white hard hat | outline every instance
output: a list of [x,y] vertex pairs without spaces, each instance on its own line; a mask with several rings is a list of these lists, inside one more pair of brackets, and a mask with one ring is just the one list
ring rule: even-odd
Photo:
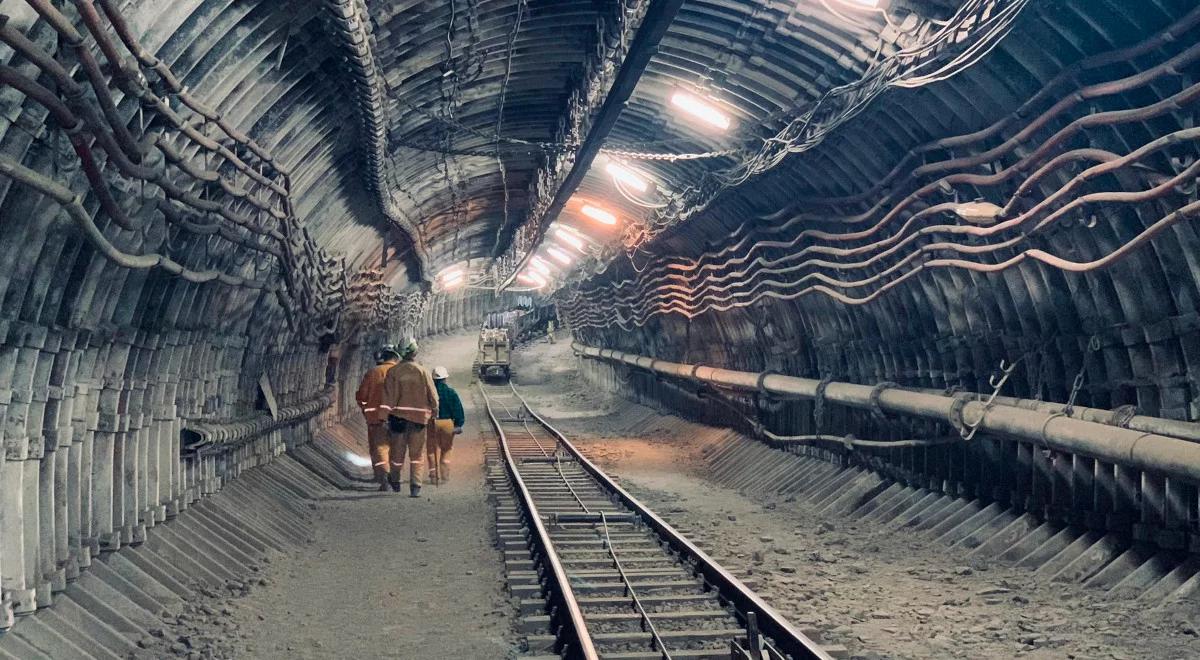
[[418,345],[416,339],[410,336],[405,338],[398,346],[398,352],[402,358],[406,358],[416,353],[418,349]]
[[436,366],[433,370],[432,375],[434,379],[440,380],[447,379],[449,375],[448,370],[443,366]]

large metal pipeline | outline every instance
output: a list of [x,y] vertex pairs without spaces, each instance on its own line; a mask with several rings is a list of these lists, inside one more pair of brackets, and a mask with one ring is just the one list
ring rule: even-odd
[[[1015,438],[1056,450],[1086,455],[1109,462],[1200,482],[1200,443],[1149,431],[1110,425],[1070,416],[1061,411],[1027,408],[997,399],[987,402],[977,395],[959,394],[955,396],[906,389],[900,386],[877,387],[837,381],[826,384],[821,395],[828,401],[863,410],[873,410],[876,404],[883,411],[976,428],[980,431]],[[609,349],[601,349],[574,343],[573,348],[580,356],[623,364],[674,378],[708,383],[743,391],[755,391],[782,396],[817,400],[822,384],[820,380],[763,372],[757,373],[670,362]],[[1185,423],[1142,416],[1138,423],[1144,428],[1168,430]]]

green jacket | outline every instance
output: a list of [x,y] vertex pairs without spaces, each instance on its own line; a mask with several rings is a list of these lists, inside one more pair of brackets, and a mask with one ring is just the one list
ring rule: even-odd
[[455,427],[462,427],[465,421],[464,410],[458,393],[443,380],[435,380],[435,387],[437,391],[439,399],[439,404],[438,419],[452,419]]

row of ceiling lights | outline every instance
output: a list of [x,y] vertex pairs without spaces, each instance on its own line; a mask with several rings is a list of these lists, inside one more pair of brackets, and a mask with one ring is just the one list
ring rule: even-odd
[[[551,238],[530,260],[517,279],[523,284],[535,289],[544,288],[555,273],[565,273],[575,260],[577,254],[587,254],[589,245],[598,242],[582,231],[558,221],[553,227]],[[681,118],[697,123],[710,130],[727,131],[732,125],[732,118],[715,103],[689,92],[677,90],[669,98],[670,105],[679,112]],[[603,170],[617,188],[640,194],[651,192],[655,186],[650,177],[614,159],[603,161]],[[619,215],[593,200],[574,203],[580,215],[600,225],[614,227],[620,224]]]
[[[578,255],[586,254],[589,246],[597,241],[574,227],[559,222],[554,224],[552,235],[554,242],[545,242],[540,250],[529,261],[517,278],[519,282],[534,289],[542,289],[555,273],[565,273],[574,263]],[[680,113],[680,117],[710,131],[726,132],[733,126],[732,117],[712,101],[683,90],[675,90],[669,100],[670,106]],[[602,166],[619,191],[627,190],[640,194],[650,193],[655,188],[651,178],[617,160],[609,159]],[[592,201],[577,204],[579,214],[599,224],[612,227],[620,223],[618,215]],[[454,265],[440,272],[437,279],[444,290],[456,289],[467,282],[466,273],[461,265]],[[833,0],[840,3],[867,9],[879,9],[887,0]]]

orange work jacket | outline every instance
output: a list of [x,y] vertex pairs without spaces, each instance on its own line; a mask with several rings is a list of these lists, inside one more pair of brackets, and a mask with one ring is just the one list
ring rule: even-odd
[[356,398],[368,425],[376,425],[385,423],[388,416],[388,410],[383,404],[383,387],[387,373],[398,363],[395,361],[389,361],[375,367],[365,374],[356,394]]
[[382,402],[383,409],[392,416],[418,424],[427,424],[431,418],[436,417],[439,407],[439,399],[430,372],[420,365],[412,361],[404,361],[388,371],[384,380]]

